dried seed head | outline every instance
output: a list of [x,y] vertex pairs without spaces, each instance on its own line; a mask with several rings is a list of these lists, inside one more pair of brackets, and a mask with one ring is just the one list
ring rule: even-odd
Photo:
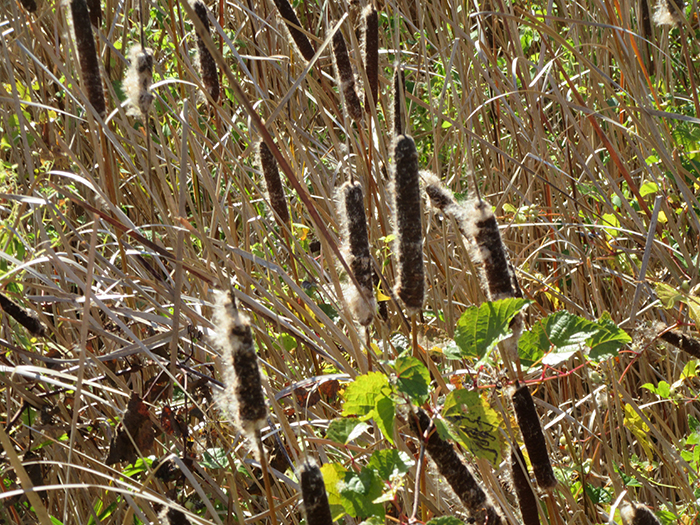
[[424,298],[424,279],[421,197],[419,181],[418,158],[415,143],[411,137],[400,135],[394,141],[394,162],[393,179],[394,207],[396,230],[396,251],[398,259],[398,267],[396,291],[406,307],[408,315],[414,315],[421,310]]
[[538,511],[538,502],[529,481],[529,477],[525,461],[520,449],[516,446],[511,449],[511,456],[510,460],[513,485],[516,493],[524,525],[540,525],[540,521]]
[[264,175],[266,189],[269,198],[270,204],[276,215],[277,220],[280,221],[280,226],[285,225],[290,226],[290,217],[286,198],[279,172],[277,162],[269,148],[262,140],[258,145],[257,150],[257,165]]
[[499,525],[507,522],[496,509],[487,494],[466,465],[462,462],[452,446],[441,438],[425,412],[419,408],[416,414],[409,414],[409,426],[414,434],[423,440],[427,430],[429,435],[425,442],[426,450],[436,465],[440,474],[444,477],[473,519],[477,525]]
[[678,330],[667,330],[668,327],[662,323],[657,323],[654,327],[655,330],[660,333],[659,337],[663,340],[679,349],[696,358],[700,359],[700,341],[691,337],[690,337]]
[[348,302],[353,315],[361,325],[366,326],[372,323],[377,306],[374,296],[372,282],[373,270],[371,260],[362,188],[359,182],[347,182],[340,187],[338,192],[339,210],[341,218],[342,232],[345,245],[346,259],[360,287],[359,291],[352,282],[348,289]]
[[29,12],[35,12],[37,9],[37,5],[35,1],[36,0],[20,0],[21,3],[25,10]]
[[256,432],[264,423],[267,413],[261,382],[261,377],[250,324],[247,318],[236,309],[231,293],[218,293],[214,315],[214,321],[217,328],[216,342],[222,351],[223,372],[225,389],[218,399],[221,408],[233,417],[244,433],[252,440]]
[[403,107],[405,95],[405,75],[400,65],[397,64],[394,74],[393,81],[393,114],[394,136],[403,135],[405,123]]
[[153,54],[151,49],[142,47],[138,44],[132,47],[129,53],[130,63],[124,82],[124,86],[129,102],[128,114],[146,116],[151,106],[154,96],[150,93],[149,89],[152,83],[153,61]]
[[342,92],[345,104],[345,108],[352,119],[359,123],[362,120],[363,114],[360,101],[355,88],[355,78],[349,58],[345,40],[340,30],[333,35],[333,57],[339,85]]
[[70,0],[70,9],[75,40],[81,71],[84,86],[88,100],[100,116],[104,118],[106,107],[102,82],[91,22],[86,0]]
[[303,502],[304,511],[307,525],[331,525],[333,521],[325,488],[323,476],[318,466],[311,460],[306,460],[299,469],[298,476],[300,480]]
[[298,18],[288,0],[273,0],[276,6],[280,15],[284,19],[286,27],[293,43],[296,47],[301,55],[307,62],[311,61],[315,53],[315,50],[304,32],[299,29],[301,26]]
[[685,2],[682,0],[658,0],[653,18],[655,23],[660,26],[669,26],[673,27],[680,26],[684,21]]
[[370,112],[370,105],[376,104],[378,100],[378,56],[379,41],[378,36],[378,15],[376,10],[372,5],[368,5],[362,12],[362,41],[363,59],[367,80],[369,85],[365,87],[365,105],[367,112]]
[[102,15],[102,10],[100,0],[87,0],[88,10],[89,8],[90,19],[93,26],[98,27],[101,25]]
[[643,505],[636,503],[626,503],[620,510],[620,514],[624,525],[661,525],[660,522],[649,508]]
[[191,523],[187,518],[183,512],[174,508],[164,507],[161,511],[158,516],[159,523],[162,525],[190,525]]
[[33,312],[25,309],[15,303],[4,295],[0,293],[0,306],[6,313],[8,315],[16,320],[19,324],[23,326],[32,334],[38,337],[46,337],[46,328],[37,315]]
[[[199,32],[197,32],[198,62],[202,82],[207,92],[214,102],[218,102],[220,91],[218,69],[215,61],[209,50],[203,40]],[[200,0],[194,0],[191,5],[195,13],[202,23],[207,33],[210,33],[210,26],[208,18],[208,11],[206,5]]]
[[467,217],[464,209],[456,200],[450,190],[446,188],[435,174],[426,170],[420,170],[420,176],[424,185],[424,189],[430,200],[433,206],[437,207],[444,215],[454,220],[461,234],[467,236]]
[[516,384],[516,389],[512,396],[512,400],[516,416],[538,485],[543,490],[552,490],[557,483],[550,461],[544,436],[539,418],[532,398],[527,385],[520,386]]

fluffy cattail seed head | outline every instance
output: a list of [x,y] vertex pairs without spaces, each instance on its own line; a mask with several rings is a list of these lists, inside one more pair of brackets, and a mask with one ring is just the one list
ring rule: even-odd
[[[197,31],[198,63],[203,85],[214,102],[218,102],[220,90],[217,65],[214,59],[203,40],[199,32]],[[208,17],[208,10],[202,0],[194,0],[191,5],[195,13],[202,23],[207,33],[211,32]]]
[[275,212],[280,224],[290,226],[290,217],[286,198],[279,172],[277,162],[274,156],[267,145],[262,141],[258,144],[257,151],[257,163],[264,176],[266,189],[269,197],[271,207]]
[[402,135],[404,132],[405,121],[403,108],[405,92],[405,75],[400,65],[397,64],[394,74],[393,81],[393,126],[394,135],[397,136]]
[[280,15],[285,20],[285,25],[294,44],[302,56],[307,62],[311,61],[315,53],[315,50],[304,32],[299,29],[301,25],[297,16],[288,0],[273,0],[276,6]]
[[158,516],[159,523],[162,525],[191,525],[191,522],[187,518],[183,512],[174,508],[164,507],[161,511]]
[[420,170],[420,176],[424,185],[424,189],[430,200],[433,206],[437,207],[445,216],[454,220],[461,234],[467,236],[468,224],[464,208],[457,202],[450,190],[446,188],[435,174],[426,170]]
[[218,401],[223,410],[232,415],[241,429],[251,440],[264,422],[267,414],[257,356],[254,345],[252,332],[248,318],[238,311],[230,293],[218,293],[214,315],[214,320],[216,327],[216,342],[222,351],[223,373],[225,388]]
[[511,449],[511,456],[510,460],[513,485],[516,493],[524,525],[540,525],[538,509],[538,502],[529,481],[529,477],[526,464],[523,456],[519,448],[516,446]]
[[339,208],[347,261],[354,276],[360,286],[359,291],[353,283],[349,284],[348,295],[348,302],[353,315],[361,325],[366,326],[372,322],[376,308],[376,302],[374,296],[372,283],[373,277],[362,188],[359,182],[347,182],[339,188]]
[[362,120],[363,114],[360,101],[355,88],[355,78],[349,58],[345,40],[340,30],[333,35],[333,56],[339,84],[345,104],[345,108],[352,119],[359,123]]
[[100,116],[104,118],[106,107],[104,93],[93,32],[86,0],[70,0],[70,9],[75,40],[81,71],[84,86],[88,100]]
[[300,480],[303,502],[303,507],[307,525],[331,525],[333,521],[322,474],[318,466],[311,460],[306,460],[299,469],[298,476]]
[[154,96],[150,93],[149,89],[152,83],[153,61],[153,54],[151,49],[141,47],[141,45],[134,45],[129,52],[130,64],[124,82],[124,87],[129,100],[129,108],[128,113],[132,115],[140,115],[145,117],[150,109]]
[[620,514],[624,525],[661,525],[661,523],[649,508],[641,504],[627,503],[620,510]]
[[409,316],[418,313],[422,308],[424,297],[424,278],[421,197],[419,181],[418,158],[415,143],[411,137],[400,135],[394,140],[394,162],[393,179],[394,207],[396,230],[396,251],[398,258],[398,270],[396,291],[406,307]]
[[682,24],[684,20],[684,16],[685,2],[682,0],[658,0],[653,18],[655,23],[660,26],[668,26],[675,27]]
[[376,104],[378,100],[378,89],[379,85],[378,74],[378,50],[379,46],[378,31],[378,15],[376,10],[372,5],[368,5],[362,12],[362,41],[363,59],[367,80],[369,85],[365,87],[365,102],[366,110],[370,113],[370,105]]

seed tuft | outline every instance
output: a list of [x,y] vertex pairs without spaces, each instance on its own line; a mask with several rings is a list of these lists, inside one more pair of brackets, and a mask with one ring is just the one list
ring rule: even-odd
[[674,27],[682,25],[684,21],[685,2],[682,0],[658,0],[654,14],[653,19],[656,24],[660,26],[669,26]]
[[651,510],[647,507],[638,503],[626,503],[620,510],[620,514],[624,525],[662,525],[656,517]]
[[154,98],[149,90],[152,83],[153,61],[153,53],[151,49],[142,47],[138,44],[132,47],[129,52],[130,64],[124,82],[124,86],[129,102],[129,106],[128,113],[133,116],[139,115],[146,117],[149,111]]

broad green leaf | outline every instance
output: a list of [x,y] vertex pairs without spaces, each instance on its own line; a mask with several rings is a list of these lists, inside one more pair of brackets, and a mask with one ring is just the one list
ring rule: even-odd
[[423,404],[427,399],[429,391],[430,379],[430,374],[428,370],[421,361],[413,357],[403,357],[397,359],[395,363],[395,367],[397,378],[397,383],[398,391],[407,395],[413,401],[419,405]]
[[464,522],[452,516],[440,516],[442,517],[437,517],[430,520],[425,525],[464,525]]
[[352,471],[345,472],[344,482],[341,486],[340,497],[343,507],[348,514],[355,518],[367,518],[371,516],[379,516],[384,517],[385,511],[383,505],[372,502],[382,495],[384,483],[373,469],[364,467],[359,474]]
[[487,355],[495,346],[499,342],[510,336],[509,324],[513,317],[528,305],[529,301],[518,298],[509,298],[493,302],[486,302],[479,306],[469,307],[462,315],[457,323],[455,331],[455,341],[461,351],[463,357],[476,357],[480,359]]
[[320,468],[323,478],[333,520],[337,520],[343,516],[346,512],[341,499],[341,487],[344,483],[345,477],[348,472],[341,464],[335,463],[329,463],[324,465]]
[[373,413],[374,419],[375,421],[387,440],[393,445],[394,444],[393,431],[395,415],[395,405],[393,400],[389,396],[378,399],[376,409]]
[[695,324],[696,329],[700,330],[700,302],[695,297],[689,296],[683,300],[689,308],[689,314]]
[[683,296],[675,289],[669,285],[657,281],[654,285],[656,293],[664,308],[669,309],[674,308],[678,302],[683,301]]
[[449,423],[449,431],[453,438],[469,449],[471,453],[480,458],[485,458],[495,466],[500,465],[504,443],[501,436],[500,428],[502,421],[498,413],[490,407],[486,399],[481,396],[479,392],[462,389],[453,391],[446,397],[442,413],[442,417]]
[[632,342],[632,338],[623,330],[618,327],[612,319],[608,312],[604,312],[598,321],[599,331],[585,342],[590,348],[589,357],[594,360],[598,360],[609,355],[616,355],[621,347]]
[[641,446],[650,461],[652,461],[655,455],[654,449],[649,442],[649,432],[650,430],[648,426],[630,404],[626,404],[624,408],[625,415],[623,422],[624,426],[631,431]]
[[383,525],[385,524],[385,520],[376,516],[373,516],[366,520],[361,523],[360,525]]
[[367,467],[374,469],[378,474],[382,480],[388,481],[393,475],[406,473],[415,463],[411,457],[404,452],[400,452],[395,449],[384,449],[375,451],[368,462]]
[[653,194],[658,192],[658,185],[653,182],[646,182],[640,187],[639,192],[641,197],[644,197],[648,195]]
[[332,441],[339,443],[346,444],[352,441],[358,437],[369,428],[369,424],[362,422],[356,418],[340,418],[334,420],[330,423],[326,434],[326,438]]
[[369,419],[374,411],[378,401],[383,398],[388,397],[391,393],[391,389],[387,377],[380,372],[369,372],[368,374],[362,375],[357,377],[354,382],[350,383],[346,389],[342,415],[345,416],[357,416],[363,421]]
[[664,399],[671,399],[671,386],[665,381],[660,381],[656,387],[650,383],[645,383],[641,387],[647,389],[653,393]]
[[229,466],[229,462],[226,449],[217,447],[218,448],[210,448],[205,450],[202,456],[201,464],[207,468],[212,469],[227,469]]
[[681,373],[681,379],[688,379],[698,376],[698,371],[699,361],[694,359],[687,362],[683,369]]

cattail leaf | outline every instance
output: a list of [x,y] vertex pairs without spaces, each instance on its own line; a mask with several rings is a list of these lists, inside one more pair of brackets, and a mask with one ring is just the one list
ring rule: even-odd
[[348,470],[338,463],[329,463],[319,467],[323,476],[326,492],[331,510],[332,518],[335,522],[347,513],[342,503],[340,491],[345,479]]
[[339,418],[330,422],[325,438],[338,443],[347,444],[356,439],[370,427],[367,423],[363,422],[356,418]]
[[360,420],[365,421],[373,416],[378,402],[382,399],[389,397],[391,394],[391,389],[387,377],[380,372],[371,372],[364,375],[358,376],[355,381],[349,384],[344,395],[345,400],[342,415],[345,416],[357,416]]
[[488,401],[477,392],[462,389],[453,391],[446,397],[442,413],[443,420],[447,422],[447,429],[451,437],[467,448],[475,457],[487,459],[494,467],[499,465],[502,460],[504,443],[500,430],[502,420],[498,413],[490,407]]
[[370,468],[374,469],[378,474],[382,480],[389,481],[392,476],[404,474],[416,463],[407,453],[399,451],[395,449],[376,450],[372,455],[367,465]]
[[429,392],[430,378],[430,374],[427,368],[417,359],[413,357],[404,357],[396,359],[395,366],[397,380],[397,387],[399,392],[405,394],[417,405],[422,405],[427,399]]
[[508,337],[511,333],[509,325],[513,318],[531,302],[520,298],[507,298],[492,302],[486,302],[479,306],[474,306],[467,308],[460,318],[455,329],[455,341],[460,350],[463,357],[477,357],[481,359],[487,357],[497,343]]
[[384,506],[373,501],[382,496],[384,485],[382,480],[373,468],[364,467],[359,474],[351,471],[346,472],[344,482],[340,491],[341,501],[344,509],[351,517],[358,518],[366,518],[372,516],[377,516],[384,517],[385,513]]
[[437,517],[430,520],[425,525],[464,525],[464,522],[452,516],[440,516],[442,517]]

